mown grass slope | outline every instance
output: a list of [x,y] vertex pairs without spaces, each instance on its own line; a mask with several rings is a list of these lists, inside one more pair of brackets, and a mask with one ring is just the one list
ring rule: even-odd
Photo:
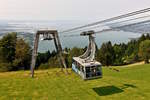
[[66,75],[62,73],[56,73],[60,70],[58,69],[53,69],[41,71],[36,71],[36,76],[34,79],[30,78],[30,73],[29,71],[23,72],[25,71],[0,73],[0,100],[149,100],[150,98],[150,65],[146,64],[148,65],[138,65],[130,67],[116,67],[121,71],[117,72],[108,68],[103,68],[103,78],[99,79],[92,80],[86,81],[82,80],[79,76],[72,72],[72,74],[70,75]]

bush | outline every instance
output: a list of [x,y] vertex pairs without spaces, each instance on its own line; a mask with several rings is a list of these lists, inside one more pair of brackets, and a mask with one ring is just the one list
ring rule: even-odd
[[12,69],[12,67],[10,63],[0,63],[0,72],[2,72],[11,71]]
[[49,69],[49,67],[50,67],[48,63],[44,63],[46,64],[42,64],[37,68],[40,69]]

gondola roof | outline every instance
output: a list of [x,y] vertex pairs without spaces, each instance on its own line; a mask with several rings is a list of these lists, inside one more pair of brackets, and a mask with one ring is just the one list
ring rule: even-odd
[[93,61],[89,61],[85,62],[85,60],[78,57],[73,57],[73,60],[77,61],[79,63],[83,66],[86,67],[94,65],[94,66],[99,65],[101,65],[101,63],[95,60]]

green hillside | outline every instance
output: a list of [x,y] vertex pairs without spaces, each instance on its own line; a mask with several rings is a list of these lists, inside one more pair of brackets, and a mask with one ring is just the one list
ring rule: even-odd
[[150,99],[150,65],[136,65],[138,66],[126,67],[117,67],[117,69],[121,71],[117,72],[108,68],[103,68],[103,78],[99,79],[92,80],[86,81],[82,80],[79,76],[74,73],[70,75],[66,75],[62,73],[56,73],[60,70],[58,69],[52,69],[41,71],[36,71],[36,78],[33,79],[28,76],[30,76],[30,72],[29,71],[23,72],[25,71],[0,73],[0,100],[146,100]]

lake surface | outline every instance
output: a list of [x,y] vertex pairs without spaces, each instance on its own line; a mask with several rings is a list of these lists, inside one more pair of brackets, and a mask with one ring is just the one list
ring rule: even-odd
[[[72,28],[73,27],[79,26],[89,23],[85,21],[11,21],[1,20],[0,23],[0,34],[4,34],[3,35],[10,32],[16,32],[26,34],[35,34],[38,29],[56,29],[59,31],[60,31]],[[104,42],[110,41],[114,44],[115,43],[127,43],[130,39],[131,38],[136,38],[140,36],[142,34],[128,32],[118,31],[108,31],[110,32],[105,32],[98,34],[94,35],[95,37],[96,42],[99,48]],[[63,48],[68,47],[68,48],[77,47],[84,47],[88,45],[88,37],[78,36],[70,37],[66,37],[64,36],[75,34],[80,34],[80,32],[72,33],[59,33],[60,38],[61,42]],[[53,49],[54,51],[55,47],[53,41],[40,41],[39,43],[39,47],[38,51],[40,52],[44,52],[48,50],[52,51]]]

